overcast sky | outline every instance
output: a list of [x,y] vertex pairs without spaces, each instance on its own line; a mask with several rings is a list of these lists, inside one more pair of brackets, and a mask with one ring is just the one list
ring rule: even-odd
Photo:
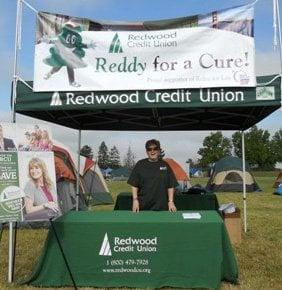
[[[153,20],[180,17],[197,14],[204,14],[212,11],[250,3],[254,1],[226,0],[178,0],[174,1],[168,0],[102,0],[98,1],[92,0],[47,0],[27,0],[26,2],[39,11],[43,11],[100,20],[125,20],[130,21]],[[110,149],[114,144],[123,156],[130,145],[137,159],[144,157],[144,144],[147,139],[155,138],[160,140],[166,156],[174,158],[182,164],[189,158],[195,159],[198,157],[197,152],[203,140],[210,132],[206,131],[194,132],[109,132],[83,131],[82,136],[82,145],[87,144],[93,147],[95,155],[101,142],[105,141]],[[10,103],[11,84],[13,72],[15,26],[16,20],[16,0],[0,0],[0,41],[1,45],[0,54],[0,122],[11,120]],[[279,56],[279,50],[273,51],[273,29],[272,0],[258,0],[255,6],[255,34],[256,56],[256,75],[264,75],[281,73],[281,64]],[[22,49],[19,55],[19,75],[26,80],[33,80],[33,66],[36,14],[25,5],[23,12],[22,23]],[[53,137],[76,150],[77,146],[77,131],[59,126],[52,126]],[[261,128],[274,132],[282,128],[282,111],[278,110],[257,125]],[[41,123],[39,121],[17,115],[17,122],[32,122]],[[235,132],[222,132],[229,137]]]

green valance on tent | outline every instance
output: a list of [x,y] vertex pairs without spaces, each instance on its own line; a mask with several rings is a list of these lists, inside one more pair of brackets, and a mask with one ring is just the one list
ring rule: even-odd
[[32,82],[26,82],[18,81],[17,86],[17,97],[15,107],[16,112],[25,115],[76,129],[89,130],[113,130],[126,131],[130,130],[139,131],[145,130],[150,131],[158,130],[163,131],[188,130],[246,130],[279,108],[281,100],[280,77],[271,76],[257,77],[258,86],[254,88],[216,88],[159,90],[135,91],[113,91],[95,92],[91,91],[75,92],[32,92]]

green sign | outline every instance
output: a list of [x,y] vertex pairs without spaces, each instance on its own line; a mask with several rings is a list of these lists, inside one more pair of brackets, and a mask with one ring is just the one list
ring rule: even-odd
[[22,199],[23,195],[21,189],[20,191],[19,182],[18,157],[17,152],[0,152],[0,222],[19,221],[23,221],[22,210]]
[[38,111],[47,110],[51,111],[64,110],[84,110],[107,109],[119,109],[126,108],[130,109],[153,108],[181,108],[194,109],[192,108],[245,107],[279,106],[281,99],[280,87],[281,79],[270,76],[268,77],[259,77],[257,81],[260,83],[268,82],[273,79],[272,83],[265,85],[259,85],[255,88],[216,88],[186,89],[184,88],[165,90],[103,91],[85,91],[77,92],[73,91],[57,92],[35,92],[32,90],[33,82],[27,82],[28,86],[24,83],[20,82],[17,83],[17,98],[16,109],[18,112],[25,111]]

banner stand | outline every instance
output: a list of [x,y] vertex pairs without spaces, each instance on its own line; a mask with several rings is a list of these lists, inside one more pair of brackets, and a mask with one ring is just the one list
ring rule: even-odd
[[77,287],[74,279],[70,268],[68,263],[64,252],[61,244],[59,240],[59,238],[55,229],[55,227],[52,219],[49,219],[52,229],[55,235],[55,237],[59,247],[61,253],[66,266],[71,279],[73,284],[74,289],[76,290],[78,289]]
[[17,238],[18,222],[15,222],[14,231],[13,246],[13,254],[12,269],[12,276],[11,274],[12,281],[13,283],[14,279],[15,268],[16,252]]
[[[15,260],[16,251],[16,247],[17,227],[17,222],[15,222],[15,226],[13,230],[13,222],[9,222],[9,249],[8,256],[9,254],[8,263],[8,282],[11,283],[13,282],[14,278]],[[0,244],[1,242],[5,223],[3,223],[2,225],[1,223],[0,238]]]
[[9,222],[9,255],[8,272],[8,282],[10,283],[12,282],[13,262],[13,222]]
[[[17,2],[16,25],[15,37],[14,56],[13,76],[12,99],[12,106],[11,119],[12,123],[15,123],[16,121],[15,105],[16,101],[17,82],[18,78],[18,51],[20,48],[21,33],[22,17],[23,4],[22,0],[18,0]],[[9,244],[8,271],[8,281],[10,284],[13,280],[15,260],[14,258],[15,250],[15,241],[13,237],[13,222],[9,222]]]

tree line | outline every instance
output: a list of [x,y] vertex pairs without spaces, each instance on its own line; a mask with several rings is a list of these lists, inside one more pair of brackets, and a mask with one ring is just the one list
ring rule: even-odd
[[101,169],[111,168],[112,169],[116,169],[122,167],[124,167],[132,169],[136,163],[135,159],[135,155],[132,150],[130,146],[129,146],[127,151],[125,155],[121,161],[121,158],[120,153],[117,147],[115,146],[109,149],[108,148],[105,142],[103,140],[100,145],[98,151],[98,164]]
[[[258,129],[257,126],[253,126],[249,131],[245,133],[245,158],[249,163],[251,167],[260,170],[272,170],[277,162],[282,162],[282,129],[276,131],[272,137],[271,136],[268,130]],[[195,166],[199,166],[203,168],[207,168],[224,156],[236,156],[242,159],[242,135],[239,131],[234,133],[231,138],[224,137],[221,131],[217,131],[204,138],[203,145],[197,152],[201,157],[194,163],[190,158],[189,161]]]
[[[272,137],[268,130],[258,129],[258,126],[253,126],[250,130],[244,133],[245,137],[245,158],[249,163],[252,168],[260,170],[272,170],[277,162],[282,162],[282,129],[275,132]],[[200,167],[206,170],[214,163],[223,157],[228,156],[236,156],[242,159],[242,136],[241,132],[235,132],[230,138],[223,136],[222,131],[217,131],[204,138],[202,146],[197,152],[201,157],[196,161],[188,159],[190,166]],[[118,148],[115,146],[109,149],[104,141],[99,145],[98,156],[98,163],[100,168],[103,169],[109,168],[116,169],[122,167],[133,168],[136,162],[135,155],[130,146],[129,146],[125,155],[122,159]],[[162,152],[162,156],[165,156],[164,152]]]

